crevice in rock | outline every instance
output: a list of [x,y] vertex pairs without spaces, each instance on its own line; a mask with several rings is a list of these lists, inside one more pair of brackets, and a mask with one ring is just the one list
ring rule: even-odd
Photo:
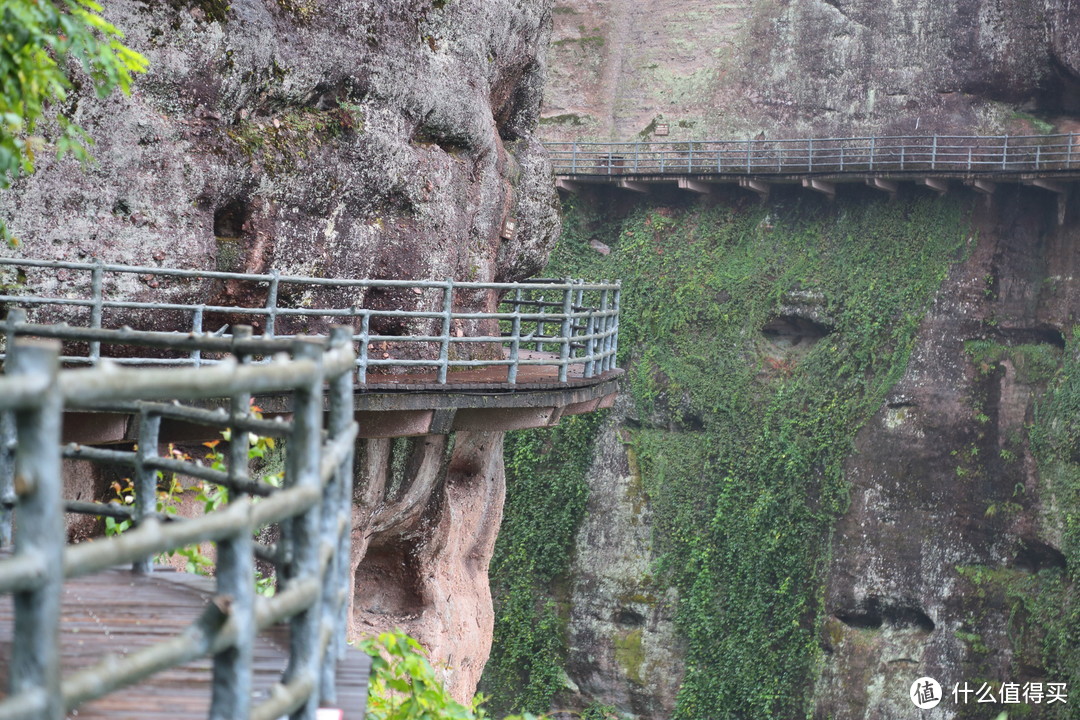
[[641,614],[630,608],[621,608],[616,612],[614,620],[616,624],[624,626],[637,627],[644,625],[645,621],[645,617]]
[[774,345],[782,349],[797,349],[801,351],[806,351],[832,331],[828,326],[805,317],[790,315],[779,315],[768,321],[762,329],[762,334]]
[[230,201],[215,211],[214,216],[214,234],[220,241],[225,240],[237,241],[243,233],[244,225],[250,217],[251,211],[250,205],[245,199],[239,198]]
[[423,609],[422,584],[416,559],[403,539],[399,538],[384,545],[369,548],[366,554],[359,564],[354,576],[354,608],[369,614],[399,617],[404,617],[417,614]]
[[1048,344],[1063,350],[1066,343],[1066,339],[1063,333],[1059,328],[1049,325],[1043,325],[1027,328],[1001,328],[995,334],[1009,345],[1034,344]]
[[1060,550],[1045,542],[1032,538],[1023,538],[1012,565],[1017,569],[1032,573],[1047,569],[1057,569],[1064,570],[1066,566],[1066,557]]
[[838,620],[849,627],[868,630],[879,630],[886,626],[895,629],[912,629],[926,633],[932,632],[936,626],[932,619],[920,609],[911,605],[883,601],[879,598],[869,598],[868,600],[858,603],[854,608],[836,611],[834,615]]
[[1080,77],[1071,71],[1067,65],[1060,60],[1056,53],[1051,52],[1049,56],[1049,64],[1050,72],[1045,76],[1035,99],[1038,112],[1053,114],[1062,114],[1074,116],[1080,115]]

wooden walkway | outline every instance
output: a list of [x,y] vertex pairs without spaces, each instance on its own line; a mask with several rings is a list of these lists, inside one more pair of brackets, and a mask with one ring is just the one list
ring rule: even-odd
[[[213,579],[164,568],[148,576],[133,575],[128,569],[117,569],[65,582],[63,598],[63,617],[61,625],[62,670],[66,674],[94,664],[110,652],[122,655],[179,633],[201,613],[213,593]],[[205,658],[155,675],[127,691],[120,691],[84,705],[68,714],[72,720],[200,720],[207,717],[211,690],[211,658]],[[256,703],[268,697],[270,688],[280,679],[288,658],[288,627],[277,626],[259,636],[255,645],[254,682]],[[369,657],[351,649],[337,671],[337,704],[347,720],[361,720],[366,702]],[[0,673],[6,679],[12,641],[13,619],[12,595],[0,596]]]

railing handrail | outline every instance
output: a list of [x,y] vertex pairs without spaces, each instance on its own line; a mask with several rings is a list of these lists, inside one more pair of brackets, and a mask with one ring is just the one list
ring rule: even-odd
[[[135,354],[113,360],[130,365],[191,365],[197,367],[218,362],[205,354],[233,350],[233,336],[209,337],[204,324],[206,316],[215,312],[264,324],[264,336],[286,341],[295,336],[282,328],[284,323],[308,320],[353,324],[353,340],[357,345],[357,382],[366,387],[369,370],[433,368],[437,384],[447,384],[451,369],[507,366],[507,383],[516,384],[520,366],[552,366],[565,383],[568,366],[580,366],[586,379],[614,369],[617,349],[619,282],[545,279],[513,283],[475,282],[452,280],[397,280],[343,279],[134,266],[98,262],[88,263],[0,257],[0,268],[83,272],[84,285],[73,290],[69,281],[53,293],[6,291],[0,294],[0,303],[50,311],[45,320],[88,323],[82,328],[54,326],[46,332],[51,337],[85,342],[86,354],[63,356],[63,362],[93,364],[101,360],[100,341],[92,333],[106,330],[106,315],[155,311],[186,313],[184,332],[170,348],[189,351],[186,357],[161,358]],[[156,290],[142,286],[137,293],[115,287],[136,276],[149,286],[164,278],[255,283],[266,295],[266,302],[256,307],[191,301],[178,296],[191,289]],[[414,309],[365,308],[356,298],[371,291],[414,291],[409,297]],[[283,300],[285,292],[347,291],[337,296],[352,298],[353,305],[343,301],[289,307]],[[457,293],[493,292],[501,298],[494,312],[455,310]],[[505,357],[473,358],[467,347],[481,344],[502,346]],[[380,332],[377,323],[398,320],[405,331]],[[123,330],[132,345],[146,345],[140,330]],[[376,343],[389,346],[376,352]],[[539,351],[526,357],[522,351]]]
[[[59,342],[14,338],[5,364],[7,375],[0,378],[0,496],[4,509],[0,539],[11,542],[11,505],[18,514],[13,556],[0,560],[0,591],[17,594],[8,695],[0,704],[0,718],[62,719],[68,710],[160,671],[205,656],[214,656],[212,718],[275,718],[290,714],[313,720],[318,699],[333,701],[335,665],[344,650],[344,601],[348,577],[353,445],[358,429],[352,414],[352,371],[354,358],[348,329],[337,328],[322,342],[299,339],[291,344],[292,357],[257,366],[243,363],[262,343],[277,349],[281,342],[248,337],[247,329],[238,328],[239,360],[209,368],[172,370],[163,382],[161,370],[103,368],[59,370]],[[64,580],[129,562],[137,572],[149,572],[153,555],[204,541],[218,542],[217,599],[181,634],[121,657],[111,657],[62,678],[60,674],[60,596]],[[247,433],[233,432],[226,470],[213,470],[172,458],[157,458],[159,420],[172,414],[195,414],[204,425],[238,429],[266,423],[251,416],[250,391],[271,388],[294,393],[292,420],[272,424],[288,441],[287,468],[281,488],[260,484],[264,491],[251,493],[256,484],[247,479]],[[134,506],[119,513],[136,521],[136,527],[117,537],[65,547],[60,461],[64,457],[125,465],[133,470]],[[138,450],[118,451],[60,445],[61,416],[67,404],[101,401],[120,402],[141,398]],[[229,504],[202,517],[162,524],[156,511],[157,473],[162,467],[234,489]],[[289,667],[270,699],[252,708],[251,686],[254,633],[288,618],[291,641]],[[270,599],[254,593],[254,529],[288,519],[281,527],[275,562],[280,592]],[[231,411],[218,413],[155,402],[170,398],[229,397]],[[68,511],[115,516],[113,505],[68,502]],[[324,384],[328,384],[329,412],[324,434]],[[18,322],[20,332],[35,333],[35,326]],[[161,343],[175,341],[164,332]]]
[[906,172],[1023,174],[1034,172],[1062,173],[1080,171],[1080,133],[1061,133],[1045,135],[952,135],[943,134],[759,139],[725,139],[642,141],[562,141],[544,142],[557,175],[592,175],[656,174],[667,175],[791,175]]

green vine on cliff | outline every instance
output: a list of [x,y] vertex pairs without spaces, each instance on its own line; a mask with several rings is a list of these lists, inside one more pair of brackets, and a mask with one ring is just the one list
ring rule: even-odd
[[[590,216],[586,209],[568,204],[563,241],[547,274],[623,278],[620,364],[626,368],[636,416],[630,433],[652,509],[659,576],[678,590],[677,626],[686,645],[686,667],[675,716],[689,720],[805,716],[819,654],[820,597],[832,523],[848,502],[843,467],[858,429],[875,412],[905,368],[922,314],[966,242],[964,210],[955,199],[917,199],[891,203],[860,198],[828,205],[809,199],[763,207],[700,203],[636,209],[625,218]],[[781,316],[810,318],[826,332],[817,342],[771,339],[762,329]],[[606,257],[589,248],[590,239],[611,246]]]
[[564,579],[570,564],[575,535],[583,517],[588,496],[586,475],[591,459],[593,441],[606,412],[567,417],[557,427],[507,433],[504,450],[508,497],[490,571],[496,614],[492,652],[480,688],[491,695],[491,708],[504,712],[546,712],[554,696],[564,686],[565,639],[562,635],[566,620],[559,601],[550,594],[552,586]]

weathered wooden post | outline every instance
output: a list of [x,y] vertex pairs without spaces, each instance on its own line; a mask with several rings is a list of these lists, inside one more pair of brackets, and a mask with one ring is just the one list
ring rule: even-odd
[[63,399],[56,381],[59,365],[60,343],[55,341],[16,340],[7,359],[8,374],[32,381],[47,378],[34,404],[17,410],[15,414],[18,442],[15,458],[14,488],[19,498],[15,546],[15,556],[35,556],[40,568],[40,578],[34,587],[14,592],[14,628],[9,675],[10,695],[16,696],[22,693],[41,694],[41,713],[32,715],[41,720],[63,720],[65,712],[61,690],[59,637],[63,575],[63,553],[66,537],[63,513],[60,445]]

